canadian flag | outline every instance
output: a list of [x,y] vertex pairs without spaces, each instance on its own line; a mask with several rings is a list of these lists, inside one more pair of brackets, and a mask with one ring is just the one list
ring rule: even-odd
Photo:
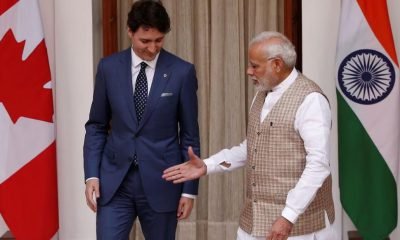
[[[0,215],[0,224],[4,225],[0,230],[9,230],[18,239],[50,239],[57,235],[58,227],[58,214],[55,131],[50,70],[41,21],[39,6],[36,0],[0,0],[0,7]],[[4,233],[0,232],[0,236]]]

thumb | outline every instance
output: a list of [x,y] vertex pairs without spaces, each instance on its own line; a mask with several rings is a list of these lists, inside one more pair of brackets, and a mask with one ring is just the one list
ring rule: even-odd
[[94,186],[94,189],[96,197],[97,198],[101,197],[100,196],[99,184],[97,184]]
[[188,151],[188,155],[190,159],[190,160],[194,160],[198,158],[198,156],[193,152],[193,148],[190,146],[189,145]]

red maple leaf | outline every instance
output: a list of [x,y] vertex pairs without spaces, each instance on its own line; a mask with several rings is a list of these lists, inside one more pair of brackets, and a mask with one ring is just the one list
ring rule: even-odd
[[25,41],[18,44],[11,30],[9,30],[0,42],[0,100],[4,105],[14,123],[22,116],[45,121],[52,122],[53,109],[52,98],[52,90],[44,88],[44,85],[49,82],[51,78],[47,55],[47,52],[44,40],[43,39],[26,60],[22,61],[22,53],[25,45]]
[[16,3],[19,1],[17,0],[1,0],[0,3],[0,15],[1,15],[5,12]]

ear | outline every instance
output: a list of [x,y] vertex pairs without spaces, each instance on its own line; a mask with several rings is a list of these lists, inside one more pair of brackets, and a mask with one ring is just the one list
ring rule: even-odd
[[282,59],[281,58],[277,58],[273,60],[273,64],[275,71],[279,73],[283,68],[284,67],[284,63]]
[[131,38],[133,37],[133,33],[129,27],[128,26],[127,31],[128,37]]

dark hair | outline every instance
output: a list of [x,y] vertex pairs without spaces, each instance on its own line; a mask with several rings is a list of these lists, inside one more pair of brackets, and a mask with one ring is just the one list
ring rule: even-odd
[[170,19],[166,10],[160,1],[148,0],[139,0],[133,4],[128,16],[127,24],[131,31],[134,32],[140,27],[151,28],[155,28],[162,33],[166,33],[170,31]]

